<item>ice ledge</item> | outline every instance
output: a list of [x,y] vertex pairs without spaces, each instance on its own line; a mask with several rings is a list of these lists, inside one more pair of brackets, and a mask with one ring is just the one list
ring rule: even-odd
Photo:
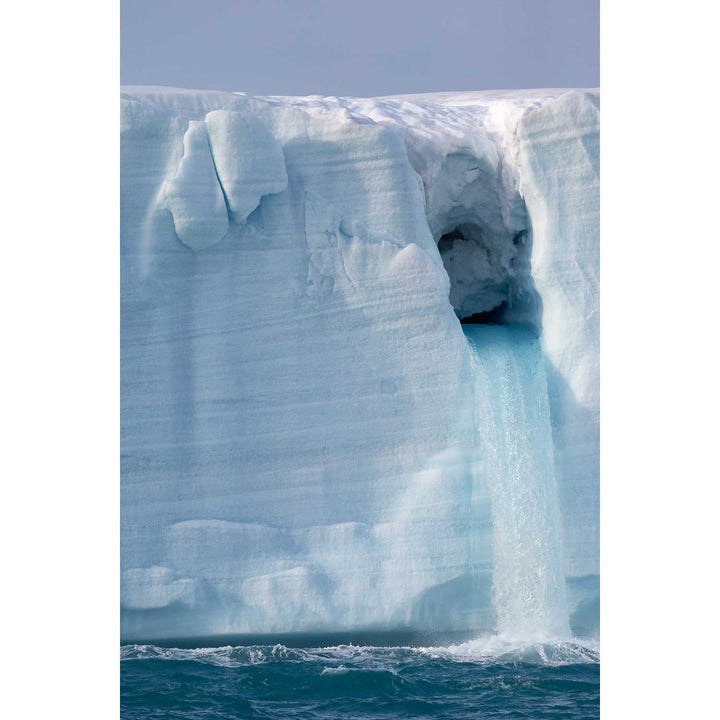
[[282,148],[263,119],[248,112],[218,110],[208,113],[203,121],[190,120],[183,140],[184,150],[174,177],[165,182],[165,205],[172,215],[176,234],[184,244],[196,251],[205,249],[219,242],[225,235],[231,222],[242,224],[257,207],[263,196],[283,191],[287,185],[287,175]]

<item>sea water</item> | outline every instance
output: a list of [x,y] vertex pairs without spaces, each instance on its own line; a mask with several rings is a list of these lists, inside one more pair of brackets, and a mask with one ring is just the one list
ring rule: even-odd
[[599,656],[596,647],[578,642],[511,644],[488,638],[445,647],[366,646],[348,645],[294,649],[281,644],[192,649],[162,648],[150,645],[127,645],[121,649],[121,709],[124,720],[155,718],[184,718],[188,720],[244,718],[328,720],[364,718],[476,718],[591,719],[599,715]]

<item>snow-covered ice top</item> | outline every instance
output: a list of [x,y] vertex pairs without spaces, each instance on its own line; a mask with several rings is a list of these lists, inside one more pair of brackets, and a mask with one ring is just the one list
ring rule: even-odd
[[598,485],[599,94],[591,90],[494,91],[371,98],[267,97],[161,88],[124,88],[122,95],[122,506],[123,634],[130,639],[200,634],[405,626],[435,630],[493,628],[491,521],[487,488],[467,433],[473,411],[471,357],[458,319],[488,313],[505,322],[528,324],[540,333],[546,368],[570,604],[578,625],[596,601]]

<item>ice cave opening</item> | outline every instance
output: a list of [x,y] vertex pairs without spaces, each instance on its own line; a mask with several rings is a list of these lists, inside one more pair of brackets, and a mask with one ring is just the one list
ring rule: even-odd
[[503,302],[492,310],[474,313],[472,315],[460,318],[461,325],[480,324],[488,324],[499,325],[504,324],[504,319],[508,316],[507,314],[509,307],[507,302]]
[[540,341],[540,300],[532,279],[530,257],[531,234],[526,230],[509,230],[503,222],[490,223],[468,213],[459,224],[451,223],[438,239],[438,248],[450,281],[449,298],[468,343],[475,404],[472,420],[472,449],[483,461],[472,469],[483,479],[488,492],[492,521],[492,599],[498,634],[505,637],[567,637],[569,630],[553,441],[544,361]]
[[441,235],[438,241],[438,248],[450,281],[449,299],[461,324],[527,325],[539,332],[541,303],[532,279],[530,265],[531,237],[526,229],[513,234],[492,232],[487,226],[479,222],[467,221],[453,226]]

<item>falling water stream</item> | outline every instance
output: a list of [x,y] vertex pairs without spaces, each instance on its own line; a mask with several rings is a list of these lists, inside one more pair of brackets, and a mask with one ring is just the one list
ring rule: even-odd
[[462,326],[471,346],[475,388],[476,427],[483,472],[491,499],[493,530],[493,600],[497,617],[499,636],[527,640],[570,637],[563,567],[562,536],[545,369],[539,340],[531,330],[512,326],[477,324]]

